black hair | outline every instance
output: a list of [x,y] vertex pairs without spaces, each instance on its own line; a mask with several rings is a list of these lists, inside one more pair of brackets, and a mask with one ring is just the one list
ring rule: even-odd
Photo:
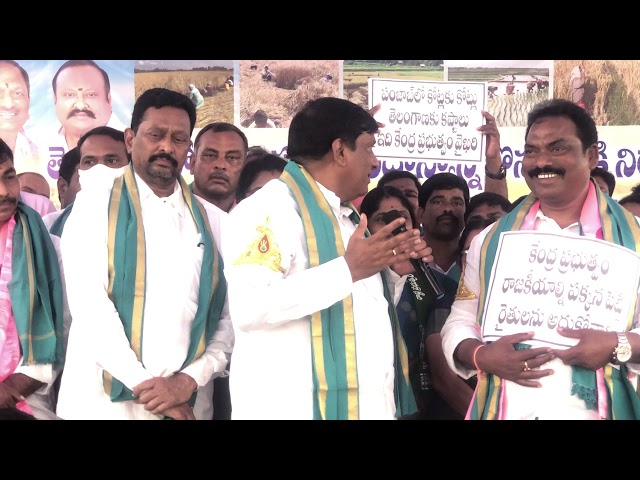
[[565,99],[555,98],[554,99],[546,100],[535,105],[532,110],[528,113],[525,135],[525,140],[528,135],[532,125],[542,118],[553,117],[568,117],[574,124],[577,131],[577,135],[581,141],[583,152],[593,145],[597,144],[598,138],[597,128],[594,120],[584,108],[571,101]]
[[60,73],[64,70],[68,68],[80,66],[90,66],[96,68],[101,74],[103,78],[105,86],[105,90],[106,94],[110,94],[110,82],[109,77],[106,71],[99,66],[95,61],[91,60],[68,60],[59,67],[57,71],[52,80],[53,93],[57,96],[56,92],[57,84],[57,79]]
[[268,116],[266,112],[264,110],[260,109],[254,113],[254,119],[259,119],[268,120]]
[[124,132],[108,126],[98,126],[86,132],[82,135],[78,141],[76,146],[80,152],[81,147],[88,138],[96,135],[107,136],[118,142],[125,143]]
[[215,133],[226,132],[234,132],[238,134],[242,139],[245,151],[245,155],[248,150],[248,140],[246,136],[243,131],[233,124],[225,122],[212,122],[203,127],[198,133],[195,139],[194,144],[194,150],[197,149],[200,139],[204,133],[210,130]]
[[413,228],[418,228],[418,225],[414,210],[407,198],[401,190],[388,184],[387,186],[378,186],[372,189],[366,194],[361,203],[359,210],[366,215],[368,219],[378,210],[383,199],[390,198],[396,198],[400,200],[404,208],[408,210],[411,220]]
[[591,172],[591,177],[599,177],[603,179],[607,185],[609,190],[609,196],[612,196],[616,185],[616,180],[614,175],[610,172],[602,167],[595,167]]
[[67,151],[62,157],[60,165],[59,173],[59,177],[61,177],[70,185],[73,176],[80,162],[79,145]]
[[165,107],[173,107],[184,110],[188,113],[190,121],[190,134],[192,134],[196,121],[196,111],[195,106],[188,96],[182,93],[164,88],[157,87],[146,90],[138,97],[134,105],[131,121],[131,128],[136,134],[146,112],[151,107],[158,109]]
[[385,186],[390,182],[399,179],[407,178],[412,180],[415,184],[418,191],[420,190],[421,184],[419,180],[416,175],[409,171],[403,170],[390,170],[381,177],[378,181],[377,186]]
[[13,60],[0,60],[0,64],[8,64],[13,66],[17,68],[20,72],[25,82],[27,88],[27,92],[30,97],[30,82],[28,72],[17,62]]
[[254,145],[247,149],[247,155],[246,159],[247,163],[251,162],[251,161],[259,159],[270,153],[268,150],[263,147],[258,145]]
[[489,192],[485,191],[475,195],[470,198],[464,217],[465,223],[473,211],[475,209],[482,205],[493,206],[499,206],[507,213],[512,210],[512,203],[507,198],[500,194],[493,192]]
[[465,208],[467,209],[469,204],[470,192],[466,181],[462,178],[452,173],[446,172],[440,172],[442,173],[437,173],[426,180],[424,182],[421,186],[419,192],[418,200],[420,208],[425,208],[427,202],[435,190],[449,190],[455,188],[462,190],[465,202]]
[[303,163],[309,160],[317,160],[321,158],[331,150],[333,141],[337,139],[343,140],[349,148],[355,149],[357,138],[364,133],[372,134],[378,131],[378,125],[375,119],[362,107],[348,100],[335,97],[322,97],[309,101],[294,115],[289,127],[287,153],[288,158],[292,158],[299,163]]
[[287,160],[270,153],[266,153],[265,155],[245,164],[240,174],[236,191],[236,201],[239,202],[246,198],[249,187],[261,172],[265,171],[269,172],[276,171],[282,172],[287,164]]
[[640,183],[639,183],[632,187],[632,188],[630,193],[618,201],[619,205],[623,205],[627,203],[636,203],[640,204]]
[[1,138],[0,139],[0,163],[2,163],[8,160],[12,162],[14,161],[14,157],[13,153],[11,149],[5,141]]
[[461,261],[462,252],[464,251],[464,247],[468,237],[473,230],[483,230],[497,221],[494,219],[474,218],[465,224],[458,241],[458,261]]

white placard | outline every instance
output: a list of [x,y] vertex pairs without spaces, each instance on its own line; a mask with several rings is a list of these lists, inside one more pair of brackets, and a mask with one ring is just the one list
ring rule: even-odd
[[370,107],[380,104],[380,109],[376,114],[376,118],[385,125],[377,135],[377,142],[374,150],[377,157],[382,158],[447,161],[483,163],[485,151],[484,135],[476,129],[485,123],[480,110],[486,109],[486,84],[482,82],[454,82],[407,80],[376,78],[369,78]]
[[501,234],[490,279],[482,322],[482,334],[485,341],[497,340],[501,336],[535,330],[535,338],[527,343],[556,347],[566,347],[577,344],[577,340],[561,336],[556,329],[562,327],[574,329],[591,328],[609,331],[624,331],[636,304],[640,273],[640,256],[629,249],[599,239],[555,233],[524,231],[510,231]]

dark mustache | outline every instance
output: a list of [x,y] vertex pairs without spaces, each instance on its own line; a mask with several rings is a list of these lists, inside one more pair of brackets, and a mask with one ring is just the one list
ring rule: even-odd
[[548,173],[552,173],[564,176],[567,171],[563,168],[558,167],[558,168],[547,166],[541,168],[537,167],[530,169],[527,173],[530,177],[539,176],[537,175]]
[[215,178],[219,178],[224,180],[228,182],[229,180],[229,178],[224,172],[220,171],[215,171],[209,175],[208,179],[210,180]]
[[80,113],[84,113],[90,117],[94,119],[96,118],[94,113],[90,110],[86,109],[79,110],[81,109],[74,109],[69,112],[68,117],[69,118]]
[[17,201],[18,201],[16,197],[6,196],[1,196],[0,199],[0,205],[9,204],[17,205]]
[[160,153],[152,155],[149,159],[149,163],[151,163],[159,159],[165,159],[171,162],[174,167],[177,168],[178,166],[178,162],[175,158],[170,155],[166,153]]
[[458,218],[453,215],[445,213],[437,217],[436,220],[438,222],[446,218],[450,219],[456,223],[456,224],[460,222],[459,221]]

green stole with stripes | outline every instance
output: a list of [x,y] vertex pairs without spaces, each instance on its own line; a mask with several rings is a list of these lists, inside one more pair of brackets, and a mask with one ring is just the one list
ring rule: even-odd
[[50,228],[50,233],[56,236],[61,237],[65,224],[72,210],[73,202],[64,208],[62,212],[58,217],[53,223]]
[[17,205],[16,222],[12,237],[12,255],[11,262],[12,276],[7,286],[20,343],[23,360],[23,365],[50,364],[57,368],[63,365],[63,294],[58,257],[45,226],[39,213],[19,200]]
[[[500,233],[520,229],[528,212],[537,199],[530,193],[517,207],[496,222],[485,239],[481,248],[479,273],[481,286],[477,322],[481,325],[487,291]],[[640,253],[640,228],[634,216],[607,195],[596,188],[599,214],[604,240],[623,246]],[[640,419],[640,400],[633,386],[627,377],[628,368],[624,364],[618,369],[609,364],[602,368],[608,397],[608,419]],[[496,375],[479,372],[477,388],[472,401],[470,412],[470,419],[494,419],[499,418],[501,379]],[[576,394],[585,401],[587,408],[597,409],[596,373],[586,368],[573,365],[572,370],[572,394]],[[516,344],[516,348],[528,348],[530,345]],[[635,312],[631,313],[628,323],[629,329]]]
[[[359,419],[359,406],[356,355],[356,334],[354,325],[352,295],[348,295],[341,301],[311,315],[311,349],[313,369],[313,419],[336,420]],[[312,268],[344,255],[345,250],[338,222],[329,204],[313,178],[300,164],[289,161],[280,177],[290,190],[299,207],[307,243],[308,268]],[[388,308],[394,334],[395,396],[397,417],[414,413],[417,409],[409,378],[407,352],[397,319],[395,306],[383,273],[381,271],[385,297],[389,304]],[[359,221],[356,208],[350,203],[345,206],[350,207]]]
[[[120,316],[127,337],[138,359],[142,358],[143,319],[145,302],[146,268],[145,238],[140,200],[132,165],[123,174],[115,180],[109,201],[108,220],[108,294]],[[198,295],[198,307],[191,327],[190,342],[187,356],[181,368],[183,368],[202,355],[217,326],[226,296],[226,283],[223,272],[223,262],[215,243],[204,208],[194,197],[183,178],[178,178],[184,200],[197,226],[204,249]],[[102,377],[105,391],[113,401],[134,400],[131,390],[105,370]],[[195,393],[191,400],[195,401]]]

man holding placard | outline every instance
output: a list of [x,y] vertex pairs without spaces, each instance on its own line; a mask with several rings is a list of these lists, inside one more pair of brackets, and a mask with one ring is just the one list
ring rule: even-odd
[[636,252],[640,251],[640,219],[625,210],[597,188],[589,173],[598,163],[598,138],[595,122],[584,109],[567,100],[553,99],[537,105],[528,115],[522,170],[531,192],[516,208],[479,234],[472,242],[467,255],[467,265],[450,315],[442,330],[443,350],[451,368],[465,379],[478,372],[478,385],[467,414],[467,419],[640,419],[640,401],[636,392],[637,376],[640,371],[640,339],[638,323],[638,297],[640,258]]

